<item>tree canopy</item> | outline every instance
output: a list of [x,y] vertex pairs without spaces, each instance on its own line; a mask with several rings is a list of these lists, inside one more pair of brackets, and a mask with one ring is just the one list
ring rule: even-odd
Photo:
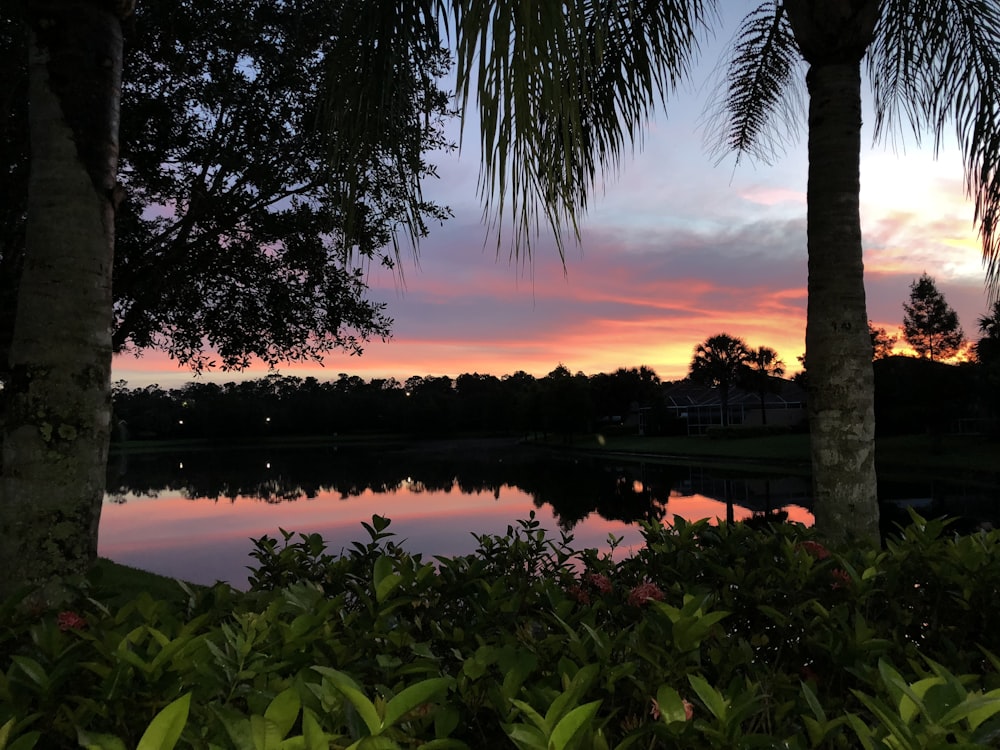
[[956,312],[946,301],[943,294],[939,291],[932,277],[925,273],[910,285],[910,302],[904,304],[903,334],[908,344],[916,351],[917,355],[935,361],[947,360],[956,355],[965,343],[965,337]]
[[[246,367],[254,357],[268,364],[315,358],[334,350],[360,352],[366,338],[389,336],[391,323],[382,305],[368,300],[362,265],[366,262],[394,263],[398,252],[397,229],[417,240],[427,233],[428,223],[445,220],[448,210],[423,199],[420,184],[435,173],[425,154],[450,147],[441,128],[451,106],[439,79],[449,68],[448,52],[438,44],[413,45],[393,75],[395,116],[344,163],[332,165],[327,156],[338,133],[320,126],[331,90],[343,90],[333,74],[356,59],[356,40],[341,25],[354,3],[306,0],[277,4],[263,0],[241,3],[144,0],[127,26],[121,112],[121,202],[117,215],[113,288],[115,297],[114,347],[117,352],[159,348],[196,370],[215,362],[228,369]],[[5,62],[6,107],[1,155],[10,178],[3,183],[0,244],[5,299],[13,299],[24,236],[28,155],[25,32],[11,6],[0,15],[0,58]],[[361,187],[347,194],[345,170],[361,179]]]

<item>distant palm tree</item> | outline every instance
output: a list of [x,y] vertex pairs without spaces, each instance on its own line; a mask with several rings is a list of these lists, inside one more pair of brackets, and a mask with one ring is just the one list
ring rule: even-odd
[[746,384],[752,388],[758,396],[761,413],[762,424],[767,425],[766,394],[776,392],[776,379],[782,377],[785,373],[784,363],[778,356],[777,352],[769,347],[761,346],[750,351],[746,364],[745,377]]
[[1000,300],[993,303],[990,313],[980,316],[977,320],[978,329],[984,336],[975,344],[976,358],[983,364],[991,364],[1000,362]]
[[689,368],[689,379],[693,382],[713,388],[718,390],[722,415],[722,426],[729,425],[729,396],[731,388],[741,381],[746,367],[751,355],[751,351],[744,340],[722,333],[710,337],[696,347]]

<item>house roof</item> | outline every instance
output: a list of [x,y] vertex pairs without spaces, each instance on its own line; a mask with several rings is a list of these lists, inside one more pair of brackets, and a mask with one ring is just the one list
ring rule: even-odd
[[[663,392],[667,405],[675,407],[718,406],[720,402],[718,389],[696,384],[687,379],[664,385]],[[765,393],[765,405],[781,406],[785,407],[804,404],[806,400],[806,391],[792,380],[773,378],[774,391]],[[759,394],[755,391],[736,386],[730,388],[728,401],[730,406],[737,406],[741,404],[758,406],[760,402]]]

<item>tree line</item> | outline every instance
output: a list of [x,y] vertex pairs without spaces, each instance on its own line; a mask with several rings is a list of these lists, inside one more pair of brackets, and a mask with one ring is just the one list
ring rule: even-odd
[[[429,436],[482,433],[554,435],[569,439],[577,433],[636,431],[638,409],[644,409],[644,434],[687,434],[687,424],[667,408],[665,390],[679,381],[664,381],[646,365],[593,375],[571,372],[562,363],[542,378],[521,371],[499,377],[480,373],[366,380],[343,372],[332,380],[272,374],[262,378],[230,383],[193,382],[167,391],[156,385],[130,389],[125,381],[114,383],[113,398],[117,440],[204,438],[221,439],[372,433]],[[982,337],[968,348],[967,360],[954,365],[944,363],[914,347],[920,357],[894,357],[884,330],[870,325],[875,378],[876,423],[881,434],[950,430],[957,419],[977,420],[979,429],[995,430],[1000,403],[1000,305],[995,303],[992,314],[978,319]],[[717,392],[722,426],[728,425],[730,392],[739,387],[757,398],[763,425],[767,424],[766,396],[778,390],[786,367],[778,352],[767,346],[751,346],[742,338],[720,332],[695,345],[686,380]],[[923,327],[913,326],[940,357],[949,334],[933,315]],[[807,368],[793,377],[803,387],[809,381]],[[914,294],[927,287],[927,276],[914,283]],[[905,310],[915,309],[920,301],[912,299]]]
[[[560,365],[541,378],[522,371],[500,377],[491,374],[467,373],[456,376],[412,376],[401,382],[392,378],[367,380],[344,373],[330,381],[273,374],[263,378],[223,384],[195,382],[167,391],[156,385],[131,389],[122,380],[114,385],[113,400],[119,438],[257,438],[271,436],[383,433],[429,436],[477,433],[568,436],[604,429],[618,429],[638,407],[660,404],[661,379],[650,368],[640,367],[588,376]],[[671,428],[662,406],[652,421],[661,432]]]

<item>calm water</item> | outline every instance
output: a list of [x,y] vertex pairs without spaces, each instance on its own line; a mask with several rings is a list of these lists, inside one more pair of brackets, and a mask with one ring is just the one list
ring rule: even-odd
[[[376,514],[392,518],[390,529],[407,550],[427,556],[467,554],[476,550],[475,534],[500,534],[532,511],[556,539],[561,531],[573,534],[575,547],[608,548],[608,534],[623,538],[618,554],[626,555],[643,543],[635,522],[642,520],[669,522],[673,517],[745,520],[780,511],[793,520],[810,523],[808,477],[726,473],[706,468],[578,458],[485,443],[467,445],[459,452],[446,446],[419,450],[388,446],[376,449],[314,448],[191,450],[168,454],[112,456],[100,533],[100,554],[118,562],[199,583],[223,581],[245,588],[253,537],[279,536],[278,529],[320,533],[334,553],[368,537],[360,524]],[[881,488],[897,502],[882,513],[889,519],[905,503],[927,508],[934,498],[964,505],[956,512],[982,515],[995,509],[1000,490],[986,492],[940,481]]]

